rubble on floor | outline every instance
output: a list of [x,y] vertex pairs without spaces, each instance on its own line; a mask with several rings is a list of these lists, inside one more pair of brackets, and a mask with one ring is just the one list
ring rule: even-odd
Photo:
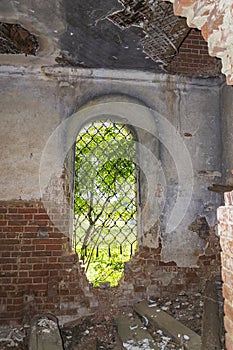
[[[103,310],[99,310],[99,314],[81,319],[75,325],[64,327],[60,329],[64,350],[123,350],[150,349],[147,338],[143,338],[139,343],[140,347],[136,347],[133,341],[130,342],[126,341],[124,347],[117,334],[116,318],[121,317],[132,319],[135,315],[133,308],[129,307],[116,308],[112,303],[107,314],[107,306]],[[201,336],[202,330],[202,322],[205,297],[200,293],[191,293],[183,292],[171,299],[167,297],[161,298],[155,298],[151,296],[147,303],[154,306],[153,308],[162,310],[180,322],[194,332]],[[29,350],[29,340],[30,328],[28,324],[23,327],[0,328],[0,350],[11,350],[15,349],[22,350]],[[142,317],[140,322],[144,323],[145,331],[149,330],[151,335],[155,342],[158,350],[180,350],[184,349],[182,343],[177,341],[171,334],[167,334],[163,329],[153,327],[153,329],[148,329],[147,320]],[[220,318],[223,318],[222,309],[222,301],[219,302]],[[224,349],[224,334],[222,331],[222,349]]]
[[160,333],[164,332],[166,334],[177,342],[179,348],[184,345],[187,350],[201,350],[201,337],[190,329],[163,310],[157,307],[156,303],[151,303],[145,300],[134,305],[134,309],[136,313],[146,320],[146,325],[148,328],[148,330],[154,331],[154,330]]
[[29,350],[42,350],[46,349],[53,350],[63,350],[63,346],[59,328],[57,320],[55,316],[49,314],[44,314],[42,315],[37,315],[32,319],[31,324],[29,335],[29,347],[28,345]]
[[123,316],[125,317],[120,317],[116,318],[117,330],[123,345],[123,348],[129,350],[145,349],[150,350],[159,350],[159,349],[151,335],[147,332],[147,328],[146,328],[141,320],[137,317]]
[[21,350],[25,349],[25,344],[26,330],[27,326],[28,328],[30,327],[26,325],[26,326],[18,328],[16,327],[8,328],[10,327],[0,327],[0,349],[2,350],[7,349],[11,350],[16,349]]

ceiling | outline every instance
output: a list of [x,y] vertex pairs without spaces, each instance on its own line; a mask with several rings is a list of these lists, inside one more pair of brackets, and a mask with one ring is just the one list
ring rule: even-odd
[[37,0],[31,0],[11,1],[1,0],[0,9],[0,51],[1,57],[7,54],[23,54],[40,56],[51,55],[56,62],[65,66],[75,66],[100,68],[146,69],[156,71],[164,71],[176,53],[180,45],[189,32],[185,19],[173,15],[173,4],[159,0],[84,0],[55,0],[53,5]]

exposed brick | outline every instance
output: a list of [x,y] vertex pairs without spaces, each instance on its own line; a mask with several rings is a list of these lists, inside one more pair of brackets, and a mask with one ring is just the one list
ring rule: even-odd
[[20,270],[28,270],[26,271],[31,270],[32,270],[32,267],[34,267],[30,264],[19,264],[21,265],[17,268]]
[[18,213],[27,214],[31,214],[36,213],[38,212],[37,208],[19,208],[18,211]]
[[[21,201],[13,203],[2,203],[5,209],[2,214],[1,220],[5,221],[6,214],[11,218],[15,217],[17,225],[6,226],[1,239],[5,241],[2,259],[6,267],[4,271],[5,275],[0,276],[0,284],[6,288],[2,290],[6,305],[17,306],[17,310],[10,309],[8,313],[0,315],[1,323],[14,318],[19,320],[23,318],[23,311],[26,306],[27,295],[32,295],[37,310],[44,310],[56,313],[71,314],[77,313],[77,307],[69,310],[60,310],[61,302],[76,302],[88,308],[90,303],[97,296],[92,296],[90,286],[79,264],[77,254],[70,251],[68,238],[53,226],[41,202],[26,202]],[[200,286],[204,286],[204,281],[218,271],[219,264],[218,255],[219,247],[218,240],[210,240],[206,256],[199,260],[198,267],[193,269],[185,268],[178,268],[174,262],[165,263],[161,259],[162,241],[157,249],[142,248],[132,259],[118,289],[116,301],[120,300],[127,305],[149,295],[149,293],[160,295],[164,293],[176,293],[184,289],[200,291]],[[42,238],[36,237],[41,227],[45,227],[50,237]],[[161,281],[164,275],[172,282],[167,286],[163,285]],[[54,208],[55,215],[59,218],[61,211]],[[63,220],[64,229],[66,229],[67,220]],[[15,209],[10,213],[9,208]],[[179,280],[175,277],[179,274]],[[86,295],[91,295],[87,299]],[[8,243],[7,238],[11,239]]]
[[225,269],[224,265],[222,268],[222,275],[224,283],[229,287],[233,289],[233,273],[230,271]]
[[64,254],[64,252],[62,251],[52,251],[52,256],[56,257],[61,256],[65,255]]
[[27,221],[25,220],[17,220],[19,221],[15,220],[12,219],[12,221],[8,221],[8,225],[11,226],[16,226],[14,225],[19,226],[25,226],[27,225]]
[[21,248],[22,251],[34,251],[35,250],[35,246],[31,245],[22,245]]
[[159,261],[159,266],[177,266],[177,265],[174,261],[168,262]]
[[13,220],[15,221],[24,219],[24,215],[20,214],[22,215],[18,214],[8,214],[5,216],[6,220]]
[[[233,320],[228,317],[228,315],[224,317],[224,320],[225,328],[230,337],[231,337],[231,336],[233,333]],[[227,350],[229,350],[228,347]]]
[[11,233],[11,232],[15,234],[16,233],[18,233],[23,232],[24,228],[23,226],[15,226],[15,225],[10,227],[6,227],[5,226],[4,231],[8,233],[8,232]]
[[37,225],[38,225],[37,232],[39,228],[39,227],[43,226],[45,227],[49,225],[50,223],[46,220],[29,220],[28,223],[29,227],[31,224],[32,226]]
[[60,244],[49,244],[47,245],[46,246],[46,250],[54,251],[55,250],[61,251],[62,249],[62,245]]
[[224,283],[222,288],[223,296],[223,297],[228,300],[231,301],[233,301],[233,290],[225,284]]
[[220,223],[218,227],[218,231],[220,236],[222,237],[226,237],[230,239],[232,239],[233,237],[233,225],[231,224],[226,224]]
[[229,223],[233,224],[233,206],[231,207],[229,207]]
[[222,253],[221,256],[222,266],[223,264],[224,268],[230,271],[233,271],[233,256],[230,256],[224,253]]
[[220,238],[220,242],[221,246],[223,252],[229,255],[232,255],[233,257],[233,241],[229,239],[226,237],[221,236]]
[[16,258],[8,257],[10,258],[6,257],[0,257],[0,263],[1,265],[5,264],[10,263],[12,264],[17,263],[17,259]]
[[[6,306],[19,305],[21,309],[18,311],[13,308],[9,307],[7,315],[1,314],[1,321],[24,316],[22,315],[23,306],[23,300],[17,296],[16,288],[36,290],[36,293],[40,293],[46,300],[46,293],[49,273],[49,269],[53,272],[57,272],[53,269],[62,268],[63,264],[57,264],[57,257],[53,256],[47,266],[48,270],[43,270],[43,263],[47,263],[47,258],[51,256],[51,251],[39,251],[45,249],[45,242],[35,239],[40,227],[44,225],[48,227],[48,232],[53,232],[54,229],[41,203],[27,202],[21,202],[10,203],[2,207],[0,205],[1,243],[2,255],[0,261],[3,265],[1,276],[1,286],[6,288],[6,291],[2,291],[1,297],[8,297],[4,302]],[[59,249],[63,250],[63,243],[67,240],[66,236],[62,241],[62,234],[54,232],[53,238],[50,238],[46,243],[52,246],[48,249],[51,249],[55,243],[59,243]],[[61,256],[63,252],[56,251],[57,256]],[[43,304],[48,305],[45,300],[41,300]],[[51,309],[53,312],[54,306]],[[36,221],[34,220],[35,215]]]
[[51,263],[53,264],[59,262],[57,261],[61,262],[60,261],[57,257],[50,256],[48,259],[48,263],[52,264]]
[[35,250],[38,251],[42,251],[46,249],[45,247],[47,246],[40,244],[39,244],[35,246]]
[[36,264],[40,264],[44,262],[47,262],[48,257],[42,257],[35,256],[31,257],[28,257],[27,262],[29,263]]
[[29,276],[32,277],[41,276],[39,277],[47,276],[48,274],[48,270],[32,270],[34,271],[29,271]]
[[[224,306],[224,310],[225,314],[232,322],[233,323],[233,307],[231,303],[227,300],[225,300]],[[233,326],[233,324],[231,325]],[[233,328],[232,329],[233,331]]]
[[41,284],[42,282],[42,278],[40,277],[33,277],[32,282],[33,280],[33,285],[36,284]]
[[39,226],[28,226],[30,227],[26,227],[25,226],[24,231],[27,232],[31,233],[38,232],[39,228]]
[[8,208],[8,213],[17,213],[18,212],[18,208]]
[[44,269],[46,269],[48,271],[52,270],[56,269],[54,270],[59,270],[63,268],[63,264],[59,263],[54,263],[52,264],[45,264],[43,265]]
[[195,29],[192,29],[181,45],[178,53],[167,67],[168,72],[171,73],[186,75],[191,76],[215,76],[221,74],[221,61],[214,57],[210,57],[208,50],[207,44],[204,40],[199,30]]
[[5,220],[0,220],[0,226],[6,226],[7,225],[7,221]]
[[229,350],[233,350],[233,339],[230,334],[227,333],[226,336],[226,349]]
[[19,271],[18,274],[19,277],[28,277],[29,273],[28,271]]
[[39,257],[46,256],[51,256],[51,251],[49,250],[45,251],[36,251],[36,256],[41,256]]
[[35,214],[34,216],[34,220],[50,220],[48,215],[46,214]]
[[[28,251],[22,251],[24,252],[20,251],[17,251],[13,252],[11,254],[12,257],[21,257],[19,258],[23,257],[27,258],[31,256],[32,252]],[[20,248],[18,247],[17,247],[17,250]]]
[[229,218],[229,213],[230,209],[228,207],[222,206],[217,209],[217,217],[220,223],[221,222],[225,224],[228,224]]

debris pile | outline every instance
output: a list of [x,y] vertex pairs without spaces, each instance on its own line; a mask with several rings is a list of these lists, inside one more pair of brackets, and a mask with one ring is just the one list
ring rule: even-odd
[[[208,297],[200,293],[191,293],[183,292],[171,300],[167,297],[157,298],[151,296],[148,300],[135,304],[134,308],[128,307],[124,307],[120,308],[111,303],[111,307],[100,309],[98,314],[92,315],[84,319],[80,319],[71,325],[64,326],[59,329],[56,318],[51,315],[48,317],[38,316],[32,320],[31,325],[25,325],[24,327],[0,328],[0,350],[38,350],[32,343],[32,334],[37,345],[39,337],[43,341],[64,350],[144,350],[177,350],[190,349],[186,347],[194,341],[199,347],[199,340],[202,335],[203,325],[203,313]],[[168,329],[167,322],[172,322],[172,329],[174,329],[173,322],[181,328],[174,333]],[[117,320],[121,321],[121,328],[124,333],[123,339],[119,337],[120,333],[119,324]],[[223,317],[222,312],[222,301],[219,302],[220,317]],[[224,348],[224,335],[223,333],[222,348]]]
[[17,327],[12,328],[2,327],[0,329],[0,349],[5,349],[9,350],[14,349],[23,350],[24,348],[24,342],[26,335],[26,327],[17,328]]

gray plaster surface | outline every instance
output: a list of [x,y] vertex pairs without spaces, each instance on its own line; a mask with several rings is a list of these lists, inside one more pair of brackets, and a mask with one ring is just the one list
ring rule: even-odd
[[[141,218],[144,227],[138,230],[143,237],[143,245],[157,247],[159,234],[163,241],[162,258],[166,261],[174,261],[180,266],[195,266],[199,255],[205,254],[206,241],[196,233],[187,229],[199,215],[205,217],[210,226],[216,225],[216,209],[221,203],[221,195],[208,191],[208,186],[222,181],[221,154],[222,145],[220,121],[220,96],[219,92],[222,81],[217,79],[191,79],[138,71],[92,70],[56,67],[18,68],[1,65],[0,73],[1,81],[0,155],[1,173],[0,200],[30,199],[37,200],[43,195],[41,191],[40,174],[42,159],[45,166],[42,173],[44,179],[48,182],[55,194],[62,190],[62,182],[59,178],[63,169],[64,151],[70,151],[75,137],[74,131],[80,126],[81,118],[84,125],[88,120],[88,115],[84,116],[82,109],[92,104],[97,119],[105,113],[112,112],[111,116],[127,118],[127,113],[131,113],[131,123],[134,113],[131,107],[124,109],[124,101],[130,101],[130,106],[134,106],[137,116],[139,143],[148,150],[141,154],[141,166],[147,169],[149,182],[153,190],[146,194],[146,186],[142,185],[144,199]],[[73,124],[73,142],[67,129],[60,130],[61,123],[71,120]],[[120,109],[109,110],[111,103],[108,99],[118,95]],[[47,145],[54,135],[51,152],[46,153]],[[144,131],[146,124],[153,136]],[[147,113],[151,114],[152,118],[146,119]],[[54,178],[48,178],[54,171]],[[59,172],[54,164],[59,164]],[[157,168],[153,170],[153,161]]]
[[233,115],[233,90],[232,86],[223,86],[221,93],[221,120],[222,142],[223,146],[222,151],[222,159],[223,171],[224,175],[223,184],[233,185],[233,141],[232,143],[233,137],[233,125],[232,121]]
[[46,1],[34,0],[11,1],[2,0],[0,4],[0,21],[8,23],[19,23],[32,33],[38,37],[40,44],[40,49],[35,57],[31,56],[17,55],[0,55],[0,62],[7,63],[29,65],[37,63],[44,64],[53,64],[57,62],[67,66],[98,68],[127,69],[141,69],[162,72],[160,65],[156,63],[143,52],[143,48],[140,42],[145,35],[142,28],[136,27],[127,28],[123,30],[107,19],[107,16],[124,8],[117,0],[108,0],[107,2],[103,0],[64,0]]

